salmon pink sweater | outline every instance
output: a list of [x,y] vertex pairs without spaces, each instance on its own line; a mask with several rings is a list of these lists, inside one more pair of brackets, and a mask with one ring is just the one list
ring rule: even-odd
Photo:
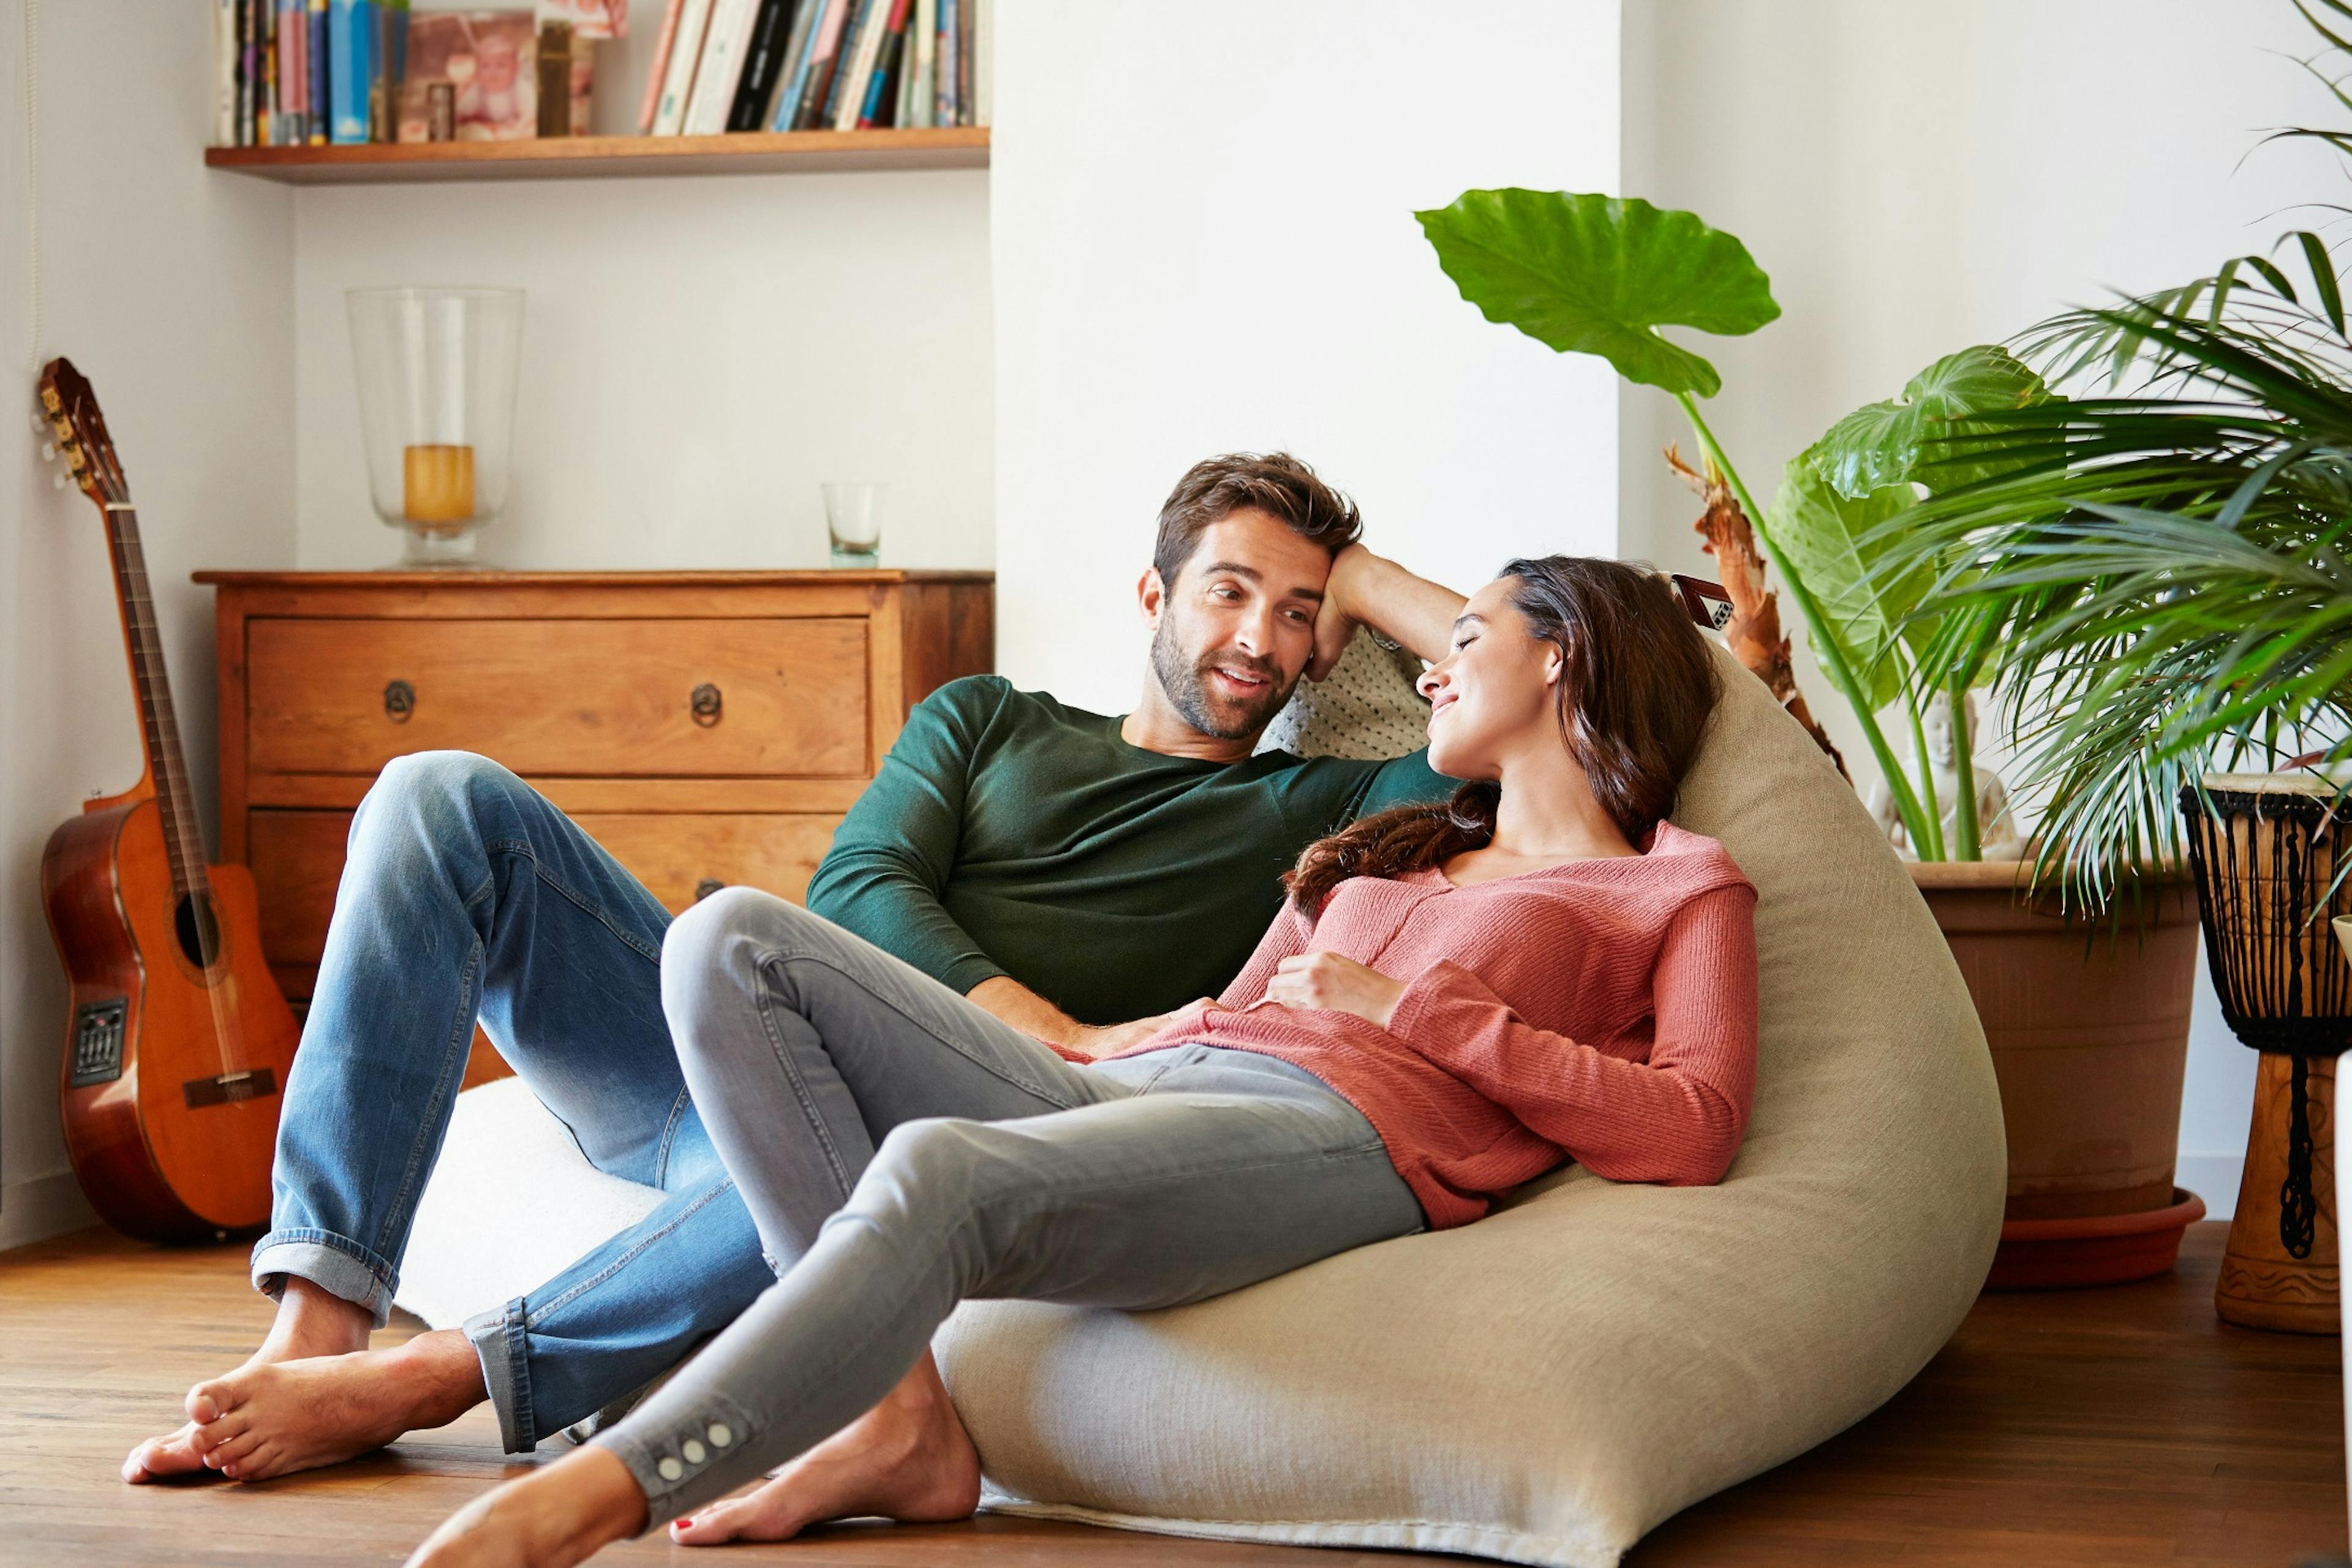
[[[1739,1146],[1752,1102],[1757,1044],[1758,988],[1752,888],[1718,842],[1662,823],[1641,856],[1589,859],[1457,888],[1435,868],[1389,879],[1360,878],[1340,883],[1314,920],[1286,906],[1221,999],[1191,1005],[1154,1036],[1118,1056],[1193,1042],[1271,1055],[1313,1072],[1366,1115],[1435,1229],[1468,1223],[1486,1213],[1491,1197],[1572,1159],[1611,1180],[1700,1185],[1721,1179]],[[1406,984],[1386,1029],[1346,1012],[1289,1008],[1265,1002],[1265,991],[1281,959],[1313,950],[1337,952]]]

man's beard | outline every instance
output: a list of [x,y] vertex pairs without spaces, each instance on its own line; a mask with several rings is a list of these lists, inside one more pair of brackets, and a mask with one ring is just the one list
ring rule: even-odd
[[[1152,669],[1172,707],[1190,726],[1204,735],[1223,741],[1249,738],[1264,729],[1286,703],[1297,680],[1285,682],[1273,662],[1232,653],[1213,654],[1189,663],[1174,635],[1172,617],[1163,616],[1154,637],[1151,653]],[[1218,696],[1210,683],[1210,672],[1221,665],[1266,680],[1264,695],[1254,700],[1232,701]]]

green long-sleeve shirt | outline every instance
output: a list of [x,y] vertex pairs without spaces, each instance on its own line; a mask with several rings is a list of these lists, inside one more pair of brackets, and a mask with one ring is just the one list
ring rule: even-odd
[[1381,763],[1267,752],[1231,764],[1162,755],[1124,742],[1118,719],[1078,710],[989,675],[951,681],[917,705],[877,773],[845,818],[808,889],[808,907],[962,993],[1005,973],[1087,1024],[1109,1024],[1156,1014],[1222,990],[1248,957],[1281,903],[1279,879],[1306,844],[1365,813],[1445,795],[1455,784],[1429,770],[1424,752]]

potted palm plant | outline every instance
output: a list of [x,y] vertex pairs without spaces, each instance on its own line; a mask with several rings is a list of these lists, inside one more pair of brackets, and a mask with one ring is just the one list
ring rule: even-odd
[[[2119,860],[2188,845],[2205,879],[2209,953],[2226,1016],[2243,1041],[2263,1051],[2245,1176],[2217,1297],[2223,1316],[2254,1326],[2331,1332],[2336,1321],[2334,1194],[2315,1141],[2332,1103],[2335,1054],[2352,1041],[2352,978],[2327,959],[2326,915],[2352,912],[2352,349],[2335,262],[2315,234],[2295,231],[2270,257],[2246,257],[2179,288],[2060,316],[2027,336],[2027,353],[2060,374],[2090,379],[2102,395],[1987,416],[1972,433],[2011,464],[2003,474],[1932,500],[1883,541],[1887,569],[1931,572],[1920,607],[1937,620],[1917,660],[1921,681],[1997,677],[2010,695],[2005,718],[2042,789],[2074,894],[2103,898]],[[2347,149],[2343,133],[2288,132]]]
[[1930,500],[1978,489],[2036,458],[1971,437],[1985,416],[2057,403],[2041,374],[2002,347],[1971,347],[1927,367],[1894,399],[1853,411],[1784,467],[1771,507],[1760,508],[1699,410],[1722,384],[1712,364],[1658,330],[1671,324],[1728,335],[1756,331],[1779,316],[1767,278],[1741,243],[1692,215],[1606,195],[1500,190],[1467,192],[1448,206],[1417,214],[1445,272],[1489,320],[1515,327],[1558,351],[1598,353],[1629,380],[1675,396],[1692,426],[1698,465],[1667,455],[1706,499],[1699,526],[1737,607],[1725,639],[1844,767],[1796,691],[1764,562],[1776,565],[1827,678],[1845,700],[1884,781],[1880,816],[1916,858],[1912,868],[1971,985],[2002,1088],[2011,1152],[2009,1228],[1994,1282],[2052,1285],[2137,1277],[2169,1266],[2182,1228],[2202,1207],[2172,1184],[2193,974],[2197,908],[2181,878],[2135,879],[2141,920],[2126,940],[2093,942],[2056,899],[2033,897],[2032,861],[1985,859],[1987,840],[2010,837],[1997,798],[1974,778],[1970,693],[1995,671],[1988,663],[1922,662],[1948,635],[1925,597],[1954,581],[1934,554],[1886,561],[1903,520]]

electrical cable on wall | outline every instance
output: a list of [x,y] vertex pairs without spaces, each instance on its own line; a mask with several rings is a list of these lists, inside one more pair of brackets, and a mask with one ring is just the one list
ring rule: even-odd
[[37,64],[38,0],[22,0],[24,25],[22,61],[23,100],[25,105],[24,170],[26,204],[30,370],[37,374],[40,367],[43,333],[37,167]]

